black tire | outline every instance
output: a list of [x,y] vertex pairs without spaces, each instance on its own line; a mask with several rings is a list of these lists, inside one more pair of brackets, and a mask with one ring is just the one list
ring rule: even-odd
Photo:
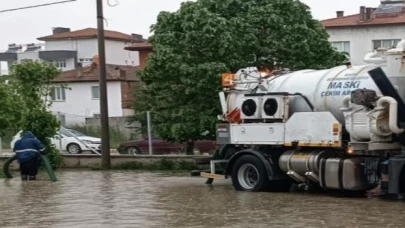
[[137,147],[128,147],[125,149],[125,153],[131,155],[137,155],[142,154],[142,151]]
[[232,183],[236,191],[243,191],[254,192],[267,191],[269,184],[268,176],[264,165],[260,159],[252,155],[244,155],[238,159],[235,163],[233,167],[232,174]]
[[71,143],[67,145],[67,152],[71,154],[78,154],[82,153],[82,151],[79,145],[75,143]]

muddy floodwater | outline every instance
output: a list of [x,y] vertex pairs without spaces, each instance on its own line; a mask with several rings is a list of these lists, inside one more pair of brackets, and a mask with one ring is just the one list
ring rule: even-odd
[[307,195],[299,193],[280,194],[270,193],[246,193],[234,191],[229,180],[216,181],[212,187],[204,186],[204,179],[180,175],[175,176],[159,174],[132,172],[66,171],[57,173],[60,181],[52,183],[44,176],[38,181],[22,183],[19,179],[7,180],[0,180],[0,228],[48,227],[57,228],[61,227],[78,228],[104,227],[108,228],[129,227],[189,228],[208,227],[330,227],[405,227],[405,202],[390,202],[374,199],[355,199],[339,198],[323,195]]

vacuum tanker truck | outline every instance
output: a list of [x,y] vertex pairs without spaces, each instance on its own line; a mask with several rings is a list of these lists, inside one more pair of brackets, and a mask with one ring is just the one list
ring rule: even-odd
[[[212,159],[210,172],[204,172],[200,175],[210,180],[231,178],[235,189],[241,191],[288,191],[292,184],[315,186],[321,189],[351,192],[360,192],[372,189],[379,185],[387,192],[393,194],[405,194],[405,157],[402,152],[405,145],[405,39],[395,48],[378,50],[368,54],[364,58],[365,65],[358,66],[346,65],[324,70],[304,70],[293,72],[283,71],[276,73],[262,72],[254,67],[242,69],[233,74],[222,74],[223,90],[219,94],[222,110],[216,129],[217,143],[223,146],[217,151]],[[385,174],[389,177],[381,182],[381,174]]]

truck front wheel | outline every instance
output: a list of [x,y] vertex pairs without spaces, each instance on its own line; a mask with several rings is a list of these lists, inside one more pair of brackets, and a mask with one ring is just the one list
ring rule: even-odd
[[242,191],[257,192],[266,190],[269,183],[268,177],[264,165],[260,159],[255,156],[251,155],[244,155],[237,160],[234,165],[232,172],[232,181],[234,188],[238,191]]

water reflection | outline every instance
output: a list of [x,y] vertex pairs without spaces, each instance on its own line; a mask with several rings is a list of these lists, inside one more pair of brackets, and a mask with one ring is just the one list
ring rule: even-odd
[[172,176],[146,173],[126,172],[96,172],[79,170],[59,173],[60,181],[53,183],[46,180],[46,176],[35,182],[22,182],[17,179],[0,181],[0,227],[79,227],[193,227],[405,227],[405,222],[403,213],[405,206],[404,202],[387,202],[379,200],[335,198],[335,197],[295,194],[255,193],[244,193],[234,191],[229,181],[215,182],[213,187],[205,186],[202,179],[185,176]]

